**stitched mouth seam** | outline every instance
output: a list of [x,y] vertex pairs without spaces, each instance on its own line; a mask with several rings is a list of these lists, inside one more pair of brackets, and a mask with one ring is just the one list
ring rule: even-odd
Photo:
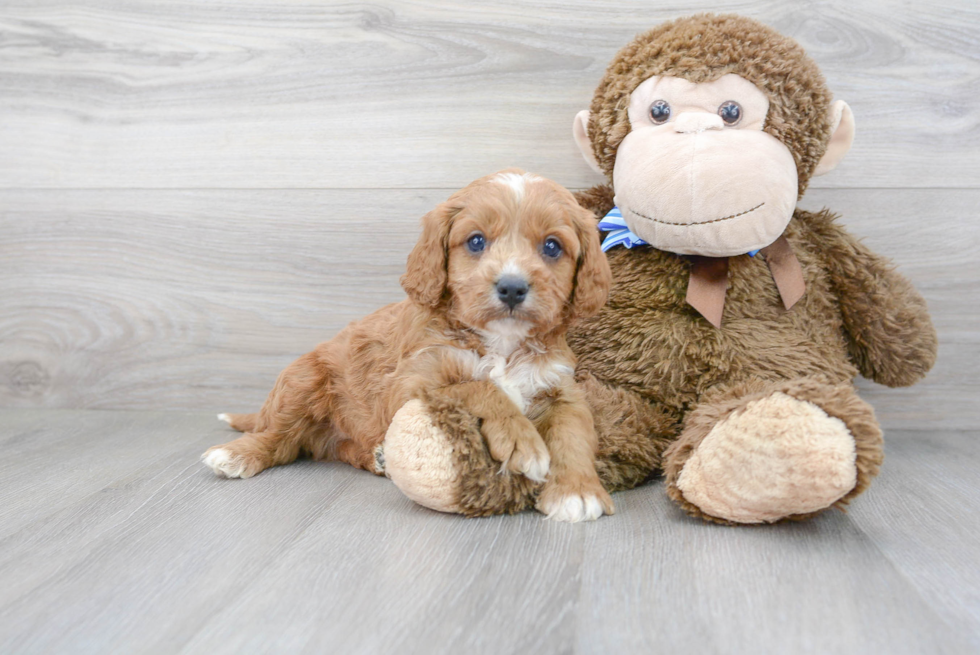
[[665,221],[653,218],[645,215],[627,207],[627,210],[636,215],[656,223],[674,226],[686,226],[703,225],[715,223],[733,219],[752,212],[762,207],[766,203],[763,202],[758,205],[745,211],[721,218],[695,223],[681,223]]

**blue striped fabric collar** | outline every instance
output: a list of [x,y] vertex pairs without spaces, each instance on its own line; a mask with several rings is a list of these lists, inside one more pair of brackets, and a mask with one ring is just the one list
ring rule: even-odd
[[[608,232],[603,241],[601,247],[602,251],[605,252],[618,245],[622,245],[629,249],[636,245],[648,245],[648,243],[631,231],[625,222],[618,207],[614,206],[598,224],[598,229],[603,232]],[[746,253],[753,258],[759,251],[755,250]]]
[[605,237],[601,246],[602,251],[605,252],[618,245],[623,245],[627,248],[631,248],[635,245],[646,245],[647,243],[629,229],[625,222],[619,209],[614,206],[598,224],[599,231],[610,232]]

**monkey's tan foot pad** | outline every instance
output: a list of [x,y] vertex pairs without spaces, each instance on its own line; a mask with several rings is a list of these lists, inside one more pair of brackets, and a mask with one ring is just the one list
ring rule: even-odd
[[532,508],[541,484],[521,475],[501,470],[499,461],[493,459],[475,418],[454,400],[436,395],[423,400],[411,400],[396,412],[383,443],[383,464],[385,473],[405,495],[417,503],[431,509],[474,517],[517,512]]
[[422,400],[411,400],[401,407],[394,416],[382,446],[381,465],[385,473],[405,495],[418,504],[442,512],[459,512],[459,477],[456,470],[449,438],[433,421]]
[[769,396],[749,403],[715,425],[686,462],[677,480],[677,486],[686,500],[708,515],[738,523],[773,522],[790,516],[811,513],[827,508],[854,488],[857,481],[855,440],[842,420],[827,415],[818,405],[777,392]]

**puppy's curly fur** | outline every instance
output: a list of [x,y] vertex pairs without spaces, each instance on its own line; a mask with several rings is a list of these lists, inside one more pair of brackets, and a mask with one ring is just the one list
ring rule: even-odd
[[[423,234],[409,257],[402,284],[410,298],[388,306],[351,325],[283,370],[262,409],[256,414],[220,416],[245,434],[232,442],[209,449],[202,458],[219,475],[244,478],[305,455],[318,459],[337,460],[380,474],[384,468],[375,456],[394,414],[405,403],[435,390],[476,416],[490,453],[508,471],[542,483],[537,508],[558,519],[581,520],[613,512],[613,503],[599,481],[594,462],[597,443],[592,416],[573,380],[575,359],[564,338],[571,320],[594,315],[606,301],[611,277],[590,212],[581,208],[571,193],[555,183],[513,168],[477,180],[428,213],[422,220]],[[524,295],[515,303],[502,289],[503,279],[519,281]]]

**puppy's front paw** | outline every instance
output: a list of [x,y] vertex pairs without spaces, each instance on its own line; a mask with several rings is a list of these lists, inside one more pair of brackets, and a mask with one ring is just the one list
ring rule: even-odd
[[509,471],[522,474],[531,480],[537,482],[544,482],[550,469],[550,455],[546,445],[534,426],[526,417],[520,415],[499,419],[488,419],[483,421],[481,431],[486,440],[492,457],[502,463],[501,471]]
[[502,463],[509,471],[521,473],[531,480],[537,482],[545,482],[550,468],[550,455],[544,442],[535,430],[533,438],[517,438],[511,457]]
[[585,485],[567,485],[557,482],[548,483],[539,498],[536,506],[537,510],[545,514],[547,519],[566,522],[575,522],[595,520],[604,514],[614,514],[615,510],[612,499],[597,480]]
[[245,459],[232,453],[229,449],[221,446],[217,446],[209,449],[202,455],[201,459],[204,464],[212,469],[217,476],[228,478],[247,478],[254,475]]

